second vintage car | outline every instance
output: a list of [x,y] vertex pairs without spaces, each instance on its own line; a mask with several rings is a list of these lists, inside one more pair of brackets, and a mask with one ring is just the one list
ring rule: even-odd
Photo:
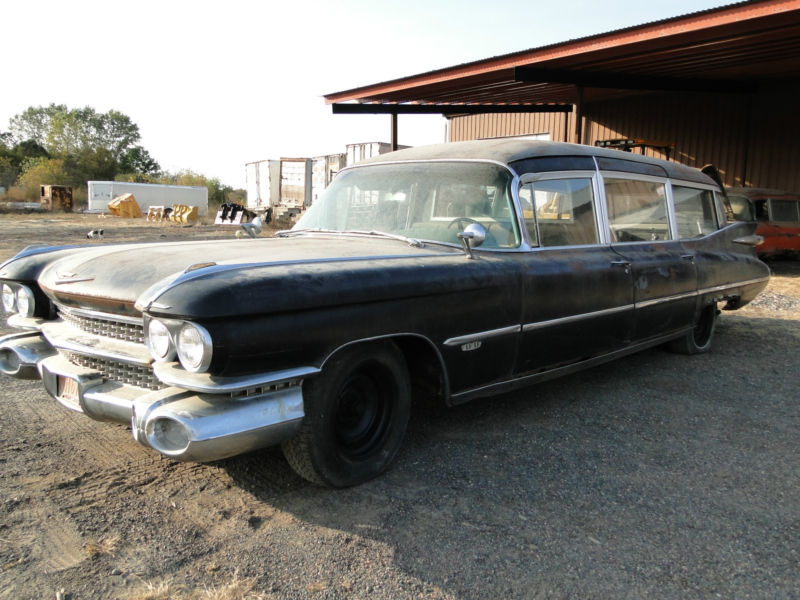
[[768,268],[756,258],[754,223],[727,223],[720,186],[701,172],[678,164],[587,146],[517,140],[496,140],[421,147],[387,154],[343,171],[294,228],[267,239],[28,249],[0,266],[3,306],[16,333],[0,339],[0,370],[15,377],[42,377],[45,389],[64,406],[95,419],[129,424],[136,441],[174,459],[209,461],[280,443],[291,466],[305,479],[331,487],[351,486],[377,476],[389,466],[401,445],[415,394],[456,404],[569,373],[663,343],[688,355],[710,349],[719,307],[735,309],[752,300],[768,282]]

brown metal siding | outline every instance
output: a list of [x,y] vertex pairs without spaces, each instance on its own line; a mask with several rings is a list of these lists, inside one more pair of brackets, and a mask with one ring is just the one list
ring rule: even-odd
[[459,117],[450,120],[449,141],[459,141],[521,135],[549,133],[552,141],[564,141],[564,121],[565,115],[561,113],[513,113],[509,114],[484,114]]
[[[704,94],[649,94],[585,105],[582,133],[584,143],[591,144],[600,139],[635,138],[674,143],[671,159],[698,168],[711,162],[719,168],[727,186],[765,187],[800,191],[800,121],[793,102],[800,92],[800,83],[776,89],[763,89],[756,95]],[[528,113],[508,115],[477,115],[452,118],[450,128],[450,140],[454,141],[548,132],[554,141],[573,141],[572,115],[568,115],[567,136],[565,140],[565,115]],[[646,150],[647,155],[665,158],[661,152]]]

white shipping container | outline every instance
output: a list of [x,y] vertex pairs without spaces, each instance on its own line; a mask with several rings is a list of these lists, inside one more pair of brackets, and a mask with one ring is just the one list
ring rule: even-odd
[[111,181],[88,181],[88,210],[92,212],[107,212],[109,203],[118,196],[129,193],[133,194],[142,213],[146,214],[150,206],[157,206],[170,207],[177,205],[198,206],[198,216],[208,216],[208,189],[203,186],[188,186],[121,182]]
[[282,158],[280,162],[280,202],[282,206],[302,208],[309,206],[311,202],[312,160],[307,158]]
[[271,207],[277,206],[280,202],[280,160],[264,160],[246,163],[246,176],[247,208],[252,211],[262,213]]

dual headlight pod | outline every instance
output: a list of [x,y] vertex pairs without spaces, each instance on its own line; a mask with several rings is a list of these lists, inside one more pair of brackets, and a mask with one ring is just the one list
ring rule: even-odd
[[146,324],[146,344],[151,355],[157,362],[165,362],[173,360],[177,357],[183,367],[189,372],[206,372],[211,362],[213,345],[210,334],[205,328],[192,322],[172,320],[149,319]]
[[35,310],[35,299],[33,291],[29,288],[23,285],[9,282],[4,282],[1,287],[2,301],[2,305],[4,312],[12,314],[16,313],[24,317],[33,317]]

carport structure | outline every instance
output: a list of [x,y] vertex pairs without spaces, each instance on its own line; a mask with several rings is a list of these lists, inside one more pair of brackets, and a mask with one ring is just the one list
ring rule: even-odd
[[482,60],[326,95],[325,99],[337,114],[384,113],[392,116],[392,143],[397,144],[397,114],[441,114],[448,118],[449,141],[532,134],[554,140],[588,144],[616,144],[698,167],[711,162],[719,167],[726,185],[769,187],[800,190],[800,120],[796,106],[800,91],[800,0],[752,0],[651,23]]

